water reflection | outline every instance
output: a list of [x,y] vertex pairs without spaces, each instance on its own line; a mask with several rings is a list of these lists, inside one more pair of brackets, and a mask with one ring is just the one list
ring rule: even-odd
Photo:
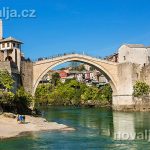
[[150,137],[150,113],[148,112],[137,112],[129,113],[117,112],[113,112],[113,117],[114,135],[114,139],[119,140],[142,140],[149,141]]
[[136,131],[135,130],[135,124],[134,113],[129,113],[117,112],[113,112],[113,121],[114,131],[113,136],[114,140],[134,140],[135,138]]
[[84,132],[92,134],[91,132],[92,132],[96,135],[107,136],[111,137],[114,140],[134,140],[138,138],[137,135],[142,133],[148,135],[146,136],[150,136],[150,130],[149,132],[150,126],[150,113],[146,112],[129,112],[131,113],[123,112],[114,112],[109,109],[103,108],[105,109],[96,108],[98,109],[84,108],[75,108],[69,107],[71,108],[63,107],[52,107],[51,109],[47,109],[46,111],[47,113],[46,118],[50,121],[55,121],[59,123],[63,123],[71,126],[73,125],[77,130],[81,130],[81,132]]
[[[77,131],[69,132],[62,132],[58,131],[54,132],[49,132],[33,133],[25,137],[18,138],[14,140],[7,140],[0,143],[0,149],[5,150],[9,149],[16,150],[20,149],[19,147],[30,150],[34,149],[38,150],[39,149],[69,150],[84,149],[94,150],[99,149],[124,150],[128,149],[133,150],[140,150],[144,148],[144,150],[149,149],[149,145],[150,131],[149,133],[150,125],[150,113],[143,112],[124,113],[126,112],[114,112],[110,109],[90,108],[84,108],[62,107],[51,107],[47,108],[40,108],[45,111],[45,116],[48,121],[54,121],[60,123],[62,123],[75,128]],[[116,137],[116,134],[121,134],[121,137]]]

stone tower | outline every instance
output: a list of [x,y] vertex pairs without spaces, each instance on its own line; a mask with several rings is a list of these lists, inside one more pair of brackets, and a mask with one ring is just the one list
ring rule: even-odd
[[3,37],[3,26],[1,18],[0,21],[0,41]]
[[22,42],[12,37],[4,38],[3,37],[3,33],[2,35],[3,31],[2,20],[0,20],[0,61],[10,61],[10,62],[13,66],[17,66],[19,73],[20,71],[21,55],[21,44],[23,44]]

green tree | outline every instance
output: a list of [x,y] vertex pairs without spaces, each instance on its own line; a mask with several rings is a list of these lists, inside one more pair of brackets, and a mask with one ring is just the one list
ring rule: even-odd
[[10,91],[13,87],[14,80],[13,80],[11,76],[8,72],[9,71],[4,70],[0,70],[0,84],[2,89],[6,89],[4,90],[0,90],[0,93],[1,97],[0,102],[1,104],[4,103],[12,104],[14,99],[14,94],[11,92]]
[[8,71],[4,71],[0,70],[0,84],[8,91],[12,89],[13,87],[13,85],[14,81],[12,77],[9,73]]
[[146,83],[141,81],[137,81],[133,87],[133,94],[135,97],[146,96],[144,95],[149,95],[150,91],[150,86]]
[[14,100],[14,93],[10,92],[3,91],[3,93],[1,90],[0,94],[1,92],[0,96],[1,94],[0,104],[5,103],[5,104],[9,104],[9,105],[13,104]]
[[15,103],[19,104],[26,107],[30,107],[31,103],[33,99],[32,95],[26,92],[23,87],[20,87],[17,91],[14,98]]
[[52,83],[55,87],[57,85],[60,80],[60,76],[59,73],[56,72],[52,74]]
[[112,99],[112,90],[110,85],[108,84],[106,84],[106,86],[105,84],[101,90],[101,100],[108,101],[110,101],[111,103]]
[[37,103],[46,103],[49,98],[50,92],[52,92],[53,86],[50,84],[42,84],[38,85],[38,86],[36,90],[35,95],[36,99],[35,99]]
[[94,99],[93,98],[92,88],[90,87],[88,87],[88,89],[87,87],[83,93],[82,92],[81,99],[85,101],[90,100]]

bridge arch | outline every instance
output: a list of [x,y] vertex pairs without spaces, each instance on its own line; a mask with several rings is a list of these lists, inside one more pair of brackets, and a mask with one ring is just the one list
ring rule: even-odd
[[34,95],[37,87],[39,83],[46,73],[51,69],[59,65],[67,62],[76,61],[85,63],[91,65],[95,67],[103,73],[109,82],[112,88],[113,92],[113,94],[117,94],[117,80],[115,79],[117,72],[117,63],[109,62],[108,61],[95,58],[88,56],[76,54],[70,54],[70,55],[58,57],[57,58],[44,60],[38,61],[33,64],[33,88],[32,95]]

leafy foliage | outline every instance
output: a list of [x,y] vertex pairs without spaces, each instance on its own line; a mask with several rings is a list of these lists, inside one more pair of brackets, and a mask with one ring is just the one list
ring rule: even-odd
[[1,87],[0,94],[0,104],[1,108],[2,108],[6,111],[11,111],[17,113],[23,113],[28,112],[29,114],[30,110],[29,107],[33,99],[31,95],[26,92],[25,91],[22,86],[19,90],[18,88],[18,90],[15,94],[10,91],[12,90],[14,81],[12,77],[7,71],[2,71],[1,69],[0,74],[0,83]]
[[0,92],[1,97],[0,102],[0,103],[11,104],[9,105],[13,104],[14,98],[14,93],[10,92],[9,92],[3,91],[5,92]]
[[55,87],[57,85],[60,80],[60,78],[59,73],[55,72],[57,73],[53,73],[52,76],[52,83]]
[[133,87],[134,92],[133,93],[134,96],[137,97],[148,95],[149,95],[150,91],[150,86],[144,82],[140,81],[137,81]]
[[14,82],[14,81],[8,71],[4,71],[0,70],[0,83],[6,90],[10,90],[14,87],[12,86]]
[[32,95],[31,95],[25,91],[23,87],[20,87],[17,91],[14,97],[14,99],[15,103],[19,103],[20,104],[23,106],[25,106],[29,107],[31,103],[33,98]]
[[0,103],[9,103],[9,104],[13,103],[14,98],[14,94],[11,92],[10,91],[13,87],[13,85],[14,81],[8,71],[2,70],[0,70],[0,84],[2,89],[0,90],[0,94],[1,98],[0,99]]
[[49,98],[49,93],[52,92],[53,86],[54,85],[48,84],[40,84],[37,89],[35,95],[36,102],[45,103],[46,103]]
[[96,87],[89,87],[84,83],[77,82],[75,79],[71,79],[73,80],[68,80],[64,83],[61,83],[56,86],[56,87],[52,85],[46,84],[48,85],[39,85],[36,91],[35,98],[36,96],[36,102],[39,103],[47,103],[61,105],[80,105],[80,104],[89,100],[98,101],[102,101],[107,103],[111,101],[112,96],[112,93],[110,85],[105,85],[103,88],[99,89]]
[[102,88],[101,94],[102,92],[102,99],[104,100],[108,100],[110,103],[112,99],[112,90],[110,85],[108,84],[106,85]]

